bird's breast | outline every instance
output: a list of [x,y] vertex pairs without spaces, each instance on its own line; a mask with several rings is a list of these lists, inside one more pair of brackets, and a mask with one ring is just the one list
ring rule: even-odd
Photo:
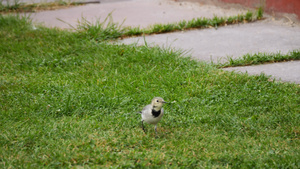
[[158,117],[161,113],[161,109],[157,111],[153,109],[152,110],[152,114],[155,118]]

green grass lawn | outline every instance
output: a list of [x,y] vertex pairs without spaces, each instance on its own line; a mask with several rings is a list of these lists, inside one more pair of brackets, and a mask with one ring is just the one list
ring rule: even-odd
[[[195,61],[187,57],[183,57],[179,51],[154,47],[115,44],[104,40],[97,41],[84,36],[82,32],[74,32],[40,27],[33,29],[31,22],[24,18],[0,15],[0,168],[102,168],[106,167],[119,168],[300,168],[300,85],[271,81],[266,75],[253,76],[220,70],[211,65]],[[159,96],[172,103],[165,105],[166,114],[158,126],[158,138],[155,138],[154,127],[147,124],[147,134],[143,133],[140,124],[140,115],[136,114],[155,96]]]

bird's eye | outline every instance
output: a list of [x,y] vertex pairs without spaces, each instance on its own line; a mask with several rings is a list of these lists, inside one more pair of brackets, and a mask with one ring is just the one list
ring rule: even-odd
[[159,102],[159,100],[155,101],[158,102]]

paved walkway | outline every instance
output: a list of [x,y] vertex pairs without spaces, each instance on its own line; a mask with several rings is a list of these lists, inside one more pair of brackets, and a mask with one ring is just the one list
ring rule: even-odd
[[237,67],[225,68],[224,70],[230,71],[243,72],[243,73],[248,72],[248,74],[255,75],[259,74],[262,72],[264,72],[266,74],[271,76],[271,77],[284,82],[294,82],[298,84],[300,84],[300,61],[288,61],[290,62],[285,62],[269,64],[259,65],[249,66]]
[[[169,46],[189,51],[192,56],[198,60],[206,61],[208,62],[212,61],[216,63],[219,62],[225,62],[228,56],[235,58],[237,58],[248,53],[252,53],[263,52],[268,53],[277,52],[286,53],[291,50],[296,49],[300,49],[300,28],[282,26],[270,23],[257,22],[245,24],[227,26],[216,29],[213,28],[209,29],[186,31],[146,36],[146,42],[149,44],[155,44]],[[137,42],[140,44],[145,44],[143,37],[136,37],[125,39],[122,41],[127,44]]]
[[[288,17],[284,20],[279,21],[269,16],[267,20],[251,23],[227,26],[216,29],[206,29],[178,32],[148,36],[146,36],[147,43],[163,46],[169,46],[182,49],[190,52],[191,56],[195,59],[208,62],[212,61],[217,62],[217,61],[224,62],[226,57],[229,56],[236,58],[248,53],[267,52],[275,53],[277,52],[286,53],[291,50],[300,49],[300,26],[291,24]],[[113,11],[112,15],[115,22],[121,23],[126,19],[123,26],[135,26],[145,27],[157,23],[165,23],[174,22],[182,20],[189,20],[196,17],[204,17],[211,18],[215,16],[230,16],[245,13],[248,9],[240,8],[224,8],[216,6],[184,2],[176,2],[168,0],[115,0],[111,1],[103,0],[101,4],[88,4],[88,5],[52,11],[45,11],[32,14],[31,17],[34,21],[43,23],[47,26],[51,27],[70,28],[69,24],[75,27],[80,19],[83,17],[92,22],[100,18],[102,20],[111,12]],[[234,70],[244,72],[251,74],[259,74],[262,72],[273,77],[278,80],[300,83],[300,61],[262,65],[234,68],[228,68],[223,70]],[[132,43],[137,42],[143,44],[143,38],[136,37],[125,39],[121,42],[126,43]]]
[[[211,18],[215,16],[229,16],[236,15],[247,12],[245,9],[241,10],[239,9],[235,10],[225,9],[209,5],[196,5],[193,3],[176,3],[172,1],[168,0],[119,0],[115,1],[97,4],[88,4],[84,6],[80,6],[64,9],[52,11],[45,11],[31,14],[33,19],[36,21],[44,23],[47,26],[51,27],[70,28],[69,24],[73,26],[73,27],[77,25],[79,20],[83,18],[87,19],[89,21],[94,22],[98,19],[103,20],[112,12],[113,22],[123,23],[123,26],[130,26],[135,27],[139,26],[143,28],[158,23],[164,23],[177,22],[183,20],[190,20],[194,18],[200,17],[204,17]],[[62,20],[67,23],[59,21]]]

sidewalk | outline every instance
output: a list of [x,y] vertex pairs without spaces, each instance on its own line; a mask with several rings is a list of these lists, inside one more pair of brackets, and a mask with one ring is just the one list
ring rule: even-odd
[[238,67],[226,68],[223,70],[240,72],[244,73],[246,72],[251,75],[258,75],[262,72],[263,72],[267,75],[270,75],[271,77],[284,82],[294,82],[298,84],[300,84],[300,61],[288,61],[290,62],[285,62],[268,64],[260,65],[248,66]]
[[[147,36],[145,38],[148,44],[156,44],[161,46],[179,48],[190,52],[191,56],[198,60],[208,62],[224,62],[226,57],[229,56],[236,58],[248,53],[255,53],[260,52],[275,53],[279,52],[286,53],[291,50],[300,49],[300,26],[289,23],[289,21],[279,21],[273,20],[270,16],[266,20],[250,23],[220,27],[216,30],[215,28],[178,32]],[[48,27],[70,28],[69,24],[75,27],[79,20],[84,18],[92,22],[100,18],[102,21],[111,11],[114,22],[122,23],[125,19],[123,26],[144,27],[157,23],[163,23],[176,22],[182,20],[189,20],[193,18],[200,17],[211,18],[215,16],[231,16],[247,12],[247,9],[241,8],[222,8],[217,6],[207,5],[201,5],[196,3],[180,2],[176,2],[168,0],[116,0],[103,3],[97,4],[93,4],[52,11],[45,11],[32,14],[31,17],[35,22],[43,23]],[[288,62],[264,65],[252,66],[237,68],[228,68],[223,70],[232,70],[244,72],[251,74],[259,74],[263,72],[267,75],[272,75],[275,79],[290,82],[300,83],[300,61],[295,62]],[[143,38],[139,37],[132,38],[125,39],[121,42],[126,44],[137,42],[144,45]],[[59,21],[58,18],[64,21],[64,22]]]
[[215,16],[230,16],[248,12],[244,9],[238,10],[225,9],[209,5],[200,5],[192,3],[178,3],[168,0],[125,0],[111,1],[110,3],[106,0],[105,3],[95,4],[91,4],[52,11],[45,11],[31,14],[32,20],[43,23],[47,26],[52,27],[71,28],[68,24],[72,25],[73,27],[77,25],[79,20],[83,18],[87,19],[89,21],[94,22],[99,19],[103,21],[111,12],[114,22],[123,23],[123,26],[141,27],[142,28],[158,23],[164,23],[177,22],[183,20],[190,20],[199,17],[204,17],[211,18]]

